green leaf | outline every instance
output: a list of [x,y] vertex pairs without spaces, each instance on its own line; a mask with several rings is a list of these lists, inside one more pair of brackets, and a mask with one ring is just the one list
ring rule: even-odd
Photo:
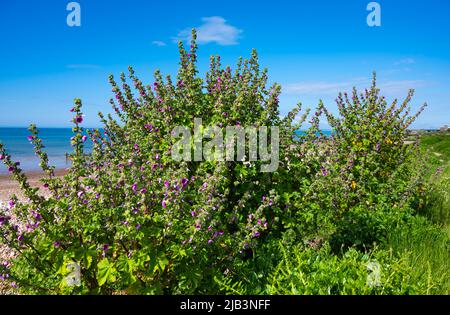
[[105,258],[99,262],[97,266],[98,268],[97,276],[97,280],[100,286],[102,286],[107,282],[113,282],[116,280],[115,273],[115,269],[113,264],[109,262],[107,258]]

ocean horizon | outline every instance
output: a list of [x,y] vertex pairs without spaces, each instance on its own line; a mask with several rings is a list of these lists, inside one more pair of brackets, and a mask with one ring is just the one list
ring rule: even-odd
[[[4,146],[8,153],[15,162],[20,162],[20,168],[26,172],[33,171],[39,171],[42,169],[39,166],[40,161],[34,152],[34,148],[27,138],[31,134],[26,127],[0,127],[0,141]],[[44,150],[48,154],[49,160],[49,165],[54,166],[58,169],[68,168],[71,164],[66,158],[66,154],[72,152],[73,149],[70,143],[70,139],[73,135],[72,128],[39,128],[39,137],[43,140]],[[0,162],[0,174],[8,174],[8,170],[4,164]],[[92,143],[88,140],[85,144],[85,151],[89,152],[92,148]],[[321,131],[326,135],[331,135],[330,129]],[[90,130],[95,128],[86,128]],[[298,133],[304,132],[300,130]]]
[[[4,146],[6,151],[11,157],[13,161],[20,162],[20,168],[25,171],[38,171],[42,169],[39,167],[40,160],[35,154],[33,146],[27,138],[31,134],[26,127],[0,127],[0,141]],[[49,164],[57,169],[63,169],[69,167],[70,163],[66,158],[66,153],[72,152],[72,147],[70,143],[70,139],[73,135],[72,128],[39,128],[39,137],[43,140],[44,150],[48,155],[49,159]],[[8,170],[2,162],[0,168],[0,174],[7,174]],[[91,150],[93,144],[88,141],[84,144],[87,151]]]

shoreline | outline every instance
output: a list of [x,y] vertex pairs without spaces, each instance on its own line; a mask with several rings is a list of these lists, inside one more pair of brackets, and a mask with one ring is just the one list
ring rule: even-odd
[[[5,201],[9,200],[9,199],[12,194],[16,194],[19,199],[23,198],[23,195],[19,186],[17,182],[12,178],[10,174],[0,174],[0,201]],[[43,184],[39,181],[46,175],[43,171],[35,170],[37,171],[26,171],[24,172],[27,177],[29,183],[32,187],[36,187],[41,188]],[[67,169],[55,169],[55,176],[59,177],[64,175],[67,173]]]

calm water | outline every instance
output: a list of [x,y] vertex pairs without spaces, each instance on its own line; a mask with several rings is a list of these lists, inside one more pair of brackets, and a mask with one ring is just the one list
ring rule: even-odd
[[[11,156],[14,161],[19,161],[23,170],[28,171],[40,170],[39,163],[39,158],[35,156],[34,149],[32,145],[27,138],[31,133],[25,128],[0,128],[0,140],[4,145],[7,151]],[[70,165],[66,160],[65,154],[73,151],[70,143],[70,139],[73,135],[71,128],[41,128],[39,131],[39,135],[42,140],[45,147],[44,150],[49,156],[50,165],[54,165],[58,168],[65,168]],[[3,163],[0,163],[0,174],[8,173],[6,167]],[[85,145],[87,151],[91,150],[91,145],[88,140]]]
[[[12,157],[13,160],[21,163],[20,167],[26,171],[31,171],[40,170],[39,165],[39,159],[34,155],[33,147],[29,142],[27,138],[30,134],[27,128],[0,128],[0,140],[4,145],[7,151]],[[70,139],[73,135],[73,134],[70,128],[41,128],[39,131],[39,135],[42,140],[45,147],[45,151],[49,157],[50,165],[54,165],[57,169],[66,168],[70,165],[66,160],[66,153],[72,152],[72,148],[70,144]],[[4,164],[0,162],[0,174],[6,174],[7,170]],[[85,144],[85,149],[88,153],[93,145],[88,140]],[[331,131],[322,131],[326,135],[330,135]]]

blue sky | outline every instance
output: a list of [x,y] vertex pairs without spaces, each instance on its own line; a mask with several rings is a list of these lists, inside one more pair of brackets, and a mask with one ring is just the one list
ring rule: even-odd
[[268,67],[270,81],[282,84],[281,113],[285,115],[299,100],[307,107],[315,107],[321,98],[334,111],[334,99],[339,91],[349,91],[353,85],[362,88],[369,85],[372,71],[377,71],[380,88],[389,99],[405,96],[409,87],[417,90],[412,104],[415,109],[426,101],[429,106],[414,126],[420,128],[434,128],[450,123],[450,2],[445,0],[412,1],[402,0],[377,1],[381,6],[381,27],[369,27],[366,22],[368,0],[325,1],[203,1],[81,0],[81,27],[68,27],[66,5],[71,1],[30,0],[28,1],[0,1],[0,40],[2,44],[0,55],[0,126],[26,126],[32,122],[42,127],[69,127],[70,107],[74,97],[83,99],[87,127],[99,126],[97,111],[109,112],[110,87],[107,78],[110,73],[118,75],[131,64],[145,84],[153,82],[153,71],[158,68],[164,73],[175,74],[178,65],[176,40],[185,38],[186,31],[193,27],[199,28],[199,66],[203,73],[207,68],[210,54],[220,54],[225,64],[233,66],[239,56],[249,57],[251,49],[255,47],[259,51],[261,66]]

